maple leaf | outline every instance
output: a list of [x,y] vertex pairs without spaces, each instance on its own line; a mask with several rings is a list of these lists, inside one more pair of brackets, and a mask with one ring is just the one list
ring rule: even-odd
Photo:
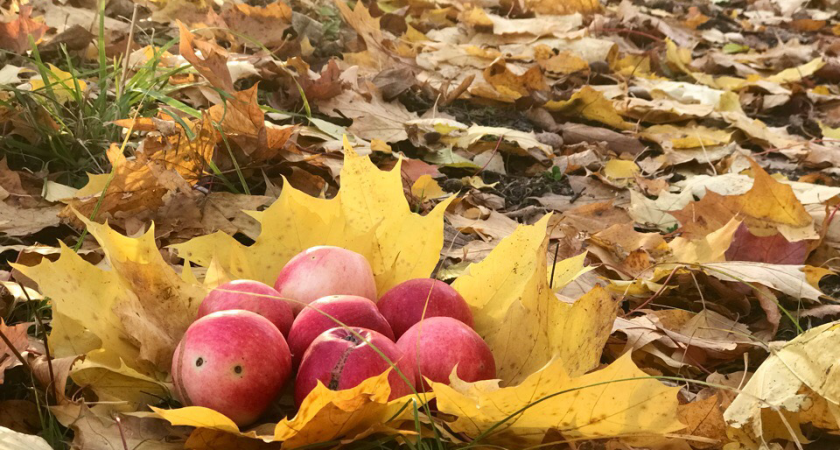
[[46,24],[31,19],[32,6],[27,5],[21,6],[18,18],[9,22],[0,23],[0,48],[10,51],[17,54],[23,54],[30,49],[30,36],[37,45],[49,28]]
[[110,409],[108,402],[114,400],[113,407],[132,410],[148,402],[155,402],[167,392],[165,385],[156,378],[160,373],[168,370],[175,345],[194,318],[199,304],[206,292],[202,287],[184,282],[163,259],[155,243],[153,227],[141,238],[128,238],[117,233],[106,225],[98,224],[80,218],[90,232],[102,245],[110,265],[110,270],[98,269],[62,244],[60,258],[54,262],[44,259],[36,266],[15,265],[16,269],[37,283],[42,292],[52,299],[54,308],[53,331],[50,337],[50,345],[58,356],[86,354],[85,360],[72,368],[71,377],[77,384],[91,387],[103,402],[101,408]]
[[602,93],[587,85],[575,92],[569,100],[563,101],[550,101],[545,104],[545,108],[551,111],[561,113],[567,116],[581,116],[587,119],[600,122],[621,130],[632,129],[634,125],[626,121],[619,115],[611,101],[605,98]]
[[[66,103],[77,98],[77,96],[82,94],[87,88],[87,84],[82,80],[75,78],[71,73],[63,71],[52,64],[48,64],[49,69],[44,72],[47,76],[48,80],[44,81],[40,75],[30,79],[31,90],[36,91],[45,89],[47,84],[57,100],[61,103]],[[78,90],[75,88],[78,83]]]
[[[231,74],[227,66],[227,55],[224,49],[212,43],[195,39],[195,37],[183,23],[179,21],[177,21],[180,32],[180,37],[179,50],[181,55],[214,87],[229,93],[235,92],[232,79]],[[201,57],[198,56],[197,51],[200,51]]]
[[223,131],[232,141],[237,143],[240,149],[254,161],[258,162],[273,159],[284,146],[297,128],[293,126],[281,127],[266,123],[264,114],[258,103],[258,84],[249,89],[236,92],[232,98],[225,99],[223,104],[213,106],[209,109],[208,114],[214,122],[220,124]]
[[809,421],[816,419],[835,423],[839,416],[835,404],[840,395],[835,349],[840,345],[840,326],[835,323],[829,323],[804,332],[771,354],[758,369],[725,412],[724,417],[731,430],[730,436],[748,449],[766,448],[766,443],[774,439],[798,440],[803,443],[809,442],[800,431],[800,424],[805,422],[803,414],[821,400],[829,401],[829,408],[819,409],[824,416],[816,417],[812,414]]
[[229,29],[248,38],[244,43],[251,44],[250,39],[270,48],[280,45],[285,41],[283,35],[291,24],[292,18],[292,11],[290,7],[281,1],[276,1],[263,6],[253,6],[246,4],[239,4],[227,5],[220,15]]
[[556,359],[526,378],[519,385],[500,388],[497,379],[470,383],[459,380],[453,370],[449,385],[435,382],[431,383],[440,410],[458,417],[450,426],[454,432],[462,432],[473,438],[486,436],[494,442],[506,442],[522,447],[540,444],[549,429],[558,430],[566,438],[591,438],[640,434],[664,434],[682,429],[686,426],[677,420],[677,388],[667,387],[656,380],[648,379],[646,374],[638,369],[627,354],[605,368],[586,375],[570,376],[562,359]]
[[[143,217],[164,205],[164,195],[170,191],[179,190],[190,192],[190,186],[178,173],[160,166],[158,162],[173,169],[176,168],[189,177],[191,173],[194,181],[204,164],[203,155],[185,151],[193,145],[188,139],[183,139],[184,153],[170,151],[164,146],[159,147],[160,152],[147,156],[143,154],[134,160],[128,160],[117,145],[113,144],[106,153],[112,167],[112,174],[89,174],[87,184],[76,192],[73,198],[63,200],[68,206],[61,212],[60,217],[76,221],[76,211],[87,217],[91,217],[98,204],[97,221],[104,218]],[[208,146],[197,141],[194,149],[207,151]]]
[[369,158],[360,156],[345,142],[345,162],[341,173],[342,187],[337,196],[328,200],[313,198],[291,187],[285,187],[277,201],[256,217],[262,225],[262,231],[252,246],[244,246],[227,234],[217,233],[201,237],[173,246],[182,258],[208,268],[214,257],[221,267],[238,278],[249,278],[273,284],[278,273],[293,256],[310,247],[318,245],[333,245],[340,246],[362,253],[372,263],[379,293],[409,278],[428,277],[437,263],[443,243],[443,214],[450,200],[443,200],[426,217],[412,213],[403,193],[399,162],[390,172],[381,172],[371,163]]
[[[29,347],[29,342],[27,333],[30,323],[23,323],[12,326],[7,326],[4,321],[0,318],[0,330],[11,343],[14,349],[19,354],[24,351]],[[13,350],[4,342],[0,342],[0,384],[3,384],[5,371],[11,368],[21,365],[20,361]]]
[[28,434],[18,432],[0,425],[0,447],[7,450],[49,450],[53,448],[44,438]]
[[[514,233],[502,240],[484,260],[469,267],[468,272],[454,281],[453,286],[465,299],[473,311],[476,332],[484,338],[494,355],[497,368],[497,375],[505,385],[518,383],[541,368],[554,357],[560,357],[564,362],[564,369],[572,376],[577,376],[595,367],[600,359],[601,350],[609,335],[616,312],[616,306],[609,294],[598,286],[572,305],[559,302],[549,286],[545,257],[548,243],[546,236],[549,215],[532,226],[520,226]],[[580,264],[582,270],[582,260],[571,260],[568,264]]]
[[[213,430],[268,442],[283,442],[282,448],[296,448],[340,438],[345,442],[352,442],[358,436],[363,438],[370,429],[383,430],[389,426],[413,419],[414,409],[411,404],[420,401],[411,396],[389,401],[390,388],[388,377],[390,370],[368,379],[353,388],[337,391],[329,389],[320,382],[304,400],[297,414],[293,417],[284,419],[275,425],[271,434],[265,434],[254,431],[242,432],[231,419],[213,410],[201,407],[188,407],[171,410],[152,408],[157,415],[175,425],[183,425]],[[392,433],[414,434],[415,433],[390,429]],[[260,426],[259,431],[268,429]]]
[[752,233],[762,236],[768,236],[780,232],[790,241],[797,241],[803,238],[811,238],[813,233],[813,219],[796,195],[792,187],[786,184],[778,182],[752,160],[750,160],[754,179],[752,187],[746,193],[738,195],[720,195],[708,190],[701,200],[689,202],[681,211],[671,211],[670,215],[679,220],[686,232],[694,236],[703,236],[721,227],[734,217],[742,218]]

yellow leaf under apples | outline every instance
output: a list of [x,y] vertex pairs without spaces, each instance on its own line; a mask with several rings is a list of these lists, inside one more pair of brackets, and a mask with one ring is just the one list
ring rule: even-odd
[[320,382],[306,398],[295,416],[283,420],[276,424],[273,434],[242,433],[232,420],[211,409],[199,407],[188,407],[171,410],[152,408],[159,417],[168,421],[173,425],[181,425],[212,429],[269,442],[283,441],[283,448],[294,448],[340,438],[351,439],[358,435],[362,435],[372,428],[413,419],[414,406],[405,404],[417,401],[416,397],[408,396],[388,402],[390,390],[388,379],[390,370],[380,375],[368,379],[350,389],[338,391],[330,390]]
[[199,303],[206,293],[204,288],[184,282],[164,260],[156,246],[153,227],[140,238],[128,238],[114,231],[107,225],[94,223],[80,217],[91,234],[101,243],[111,269],[103,270],[84,260],[70,249],[62,245],[59,259],[54,262],[45,259],[36,266],[14,265],[17,269],[37,283],[42,294],[51,298],[55,317],[49,343],[56,355],[66,356],[86,354],[86,361],[74,367],[71,376],[78,385],[90,387],[98,395],[104,407],[122,410],[133,410],[150,401],[157,402],[166,392],[158,378],[168,371],[175,346],[195,316]]
[[443,214],[451,199],[444,200],[425,216],[412,213],[402,190],[399,162],[391,171],[381,171],[366,157],[360,156],[345,142],[345,163],[340,175],[341,189],[337,196],[328,200],[314,198],[289,186],[284,188],[278,200],[255,218],[262,224],[262,231],[252,246],[244,246],[228,235],[220,233],[204,236],[173,246],[180,256],[206,268],[214,257],[223,268],[238,278],[251,278],[272,285],[283,266],[294,256],[307,248],[318,245],[332,245],[344,247],[364,255],[372,265],[380,293],[407,279],[429,276],[437,263],[443,244]]
[[548,429],[555,429],[567,438],[590,438],[647,434],[664,434],[682,429],[686,426],[677,420],[677,394],[679,388],[667,386],[653,379],[636,367],[628,353],[607,367],[589,374],[572,377],[564,368],[565,363],[560,359],[555,359],[517,385],[500,388],[497,379],[472,383],[461,381],[453,373],[450,386],[440,383],[431,383],[440,411],[457,416],[456,420],[449,425],[454,432],[462,432],[473,438],[488,432],[489,442],[513,444],[517,448],[540,444]]
[[[123,357],[127,363],[139,367],[136,363],[140,350],[122,337],[127,333],[124,326],[112,311],[123,295],[123,289],[115,273],[101,269],[89,263],[61,242],[60,254],[57,261],[52,262],[45,258],[39,265],[31,267],[14,264],[14,267],[26,276],[39,284],[39,291],[46,297],[51,299],[55,316],[52,325],[50,344],[52,351],[60,357],[85,353],[101,348]],[[63,339],[59,342],[53,340],[53,336],[77,336],[81,330],[87,329],[90,335],[87,346],[77,339]]]
[[611,296],[598,286],[576,301],[573,306],[562,302],[556,298],[548,283],[546,255],[548,242],[546,235],[549,214],[533,226],[519,226],[514,233],[503,239],[482,262],[468,266],[468,271],[453,283],[453,287],[466,299],[474,315],[476,332],[484,338],[495,357],[498,378],[502,379],[502,385],[516,384],[541,368],[558,355],[564,360],[565,370],[574,377],[584,373],[597,365],[617,311]]

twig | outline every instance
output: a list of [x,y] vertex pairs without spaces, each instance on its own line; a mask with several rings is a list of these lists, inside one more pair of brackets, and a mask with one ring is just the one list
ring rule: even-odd
[[114,417],[116,423],[119,431],[123,446],[124,450],[129,450],[125,436],[122,426],[121,420],[119,416],[120,415],[115,414]]
[[124,60],[118,93],[118,97],[121,97],[124,92],[129,63],[129,58],[133,40],[134,30],[136,26],[138,11],[138,4],[135,3],[134,6],[131,20],[129,33],[126,45]]
[[[34,315],[39,327],[41,328],[43,334],[43,338],[45,349],[45,354],[47,362],[51,389],[53,395],[53,399],[58,405],[58,394],[56,389],[56,383],[49,346],[46,329],[37,311],[36,311]],[[32,302],[32,300],[25,288],[19,281],[18,284],[26,297],[28,302]]]
[[559,250],[560,240],[558,239],[555,249],[554,257],[553,262],[550,279],[550,281],[549,285],[550,289],[553,289],[553,286],[554,278]]
[[496,146],[485,164],[472,175],[472,176],[476,176],[484,170],[486,169],[486,168],[492,160],[492,159],[496,154],[498,151],[500,147],[500,145],[504,137],[504,135],[500,135],[498,140],[496,144]]
[[644,302],[632,310],[622,316],[622,317],[626,317],[636,312],[651,302],[659,296],[664,290],[667,286],[668,283],[675,273],[678,268],[679,267],[675,267],[670,273],[659,289]]

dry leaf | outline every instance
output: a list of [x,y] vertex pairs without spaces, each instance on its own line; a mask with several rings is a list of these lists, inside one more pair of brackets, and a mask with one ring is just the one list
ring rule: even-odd
[[[3,333],[11,343],[13,347],[19,354],[24,351],[29,347],[29,342],[27,330],[31,324],[27,323],[23,323],[12,326],[7,326],[1,318],[0,320],[0,333]],[[19,366],[22,364],[12,349],[11,350],[5,342],[0,342],[0,384],[2,384],[6,370]],[[1,443],[3,438],[0,438]]]
[[41,22],[33,20],[30,17],[32,10],[32,6],[21,6],[18,18],[9,22],[0,23],[0,48],[11,51],[16,54],[25,54],[30,48],[29,38],[31,37],[35,44],[39,43],[49,27]]
[[[181,55],[214,87],[229,93],[233,93],[235,91],[230,71],[227,66],[227,55],[224,49],[206,41],[196,40],[194,36],[184,24],[178,21],[178,25],[180,30],[180,39],[179,50]],[[197,55],[200,51],[201,56]]]

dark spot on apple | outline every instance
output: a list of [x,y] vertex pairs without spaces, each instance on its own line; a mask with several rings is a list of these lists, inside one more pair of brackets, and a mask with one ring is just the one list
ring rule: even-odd
[[195,363],[196,367],[201,367],[203,365],[204,361],[202,357],[199,357],[196,361]]
[[234,373],[239,374],[241,374],[243,370],[242,366],[240,365],[236,365],[233,370],[234,370]]

